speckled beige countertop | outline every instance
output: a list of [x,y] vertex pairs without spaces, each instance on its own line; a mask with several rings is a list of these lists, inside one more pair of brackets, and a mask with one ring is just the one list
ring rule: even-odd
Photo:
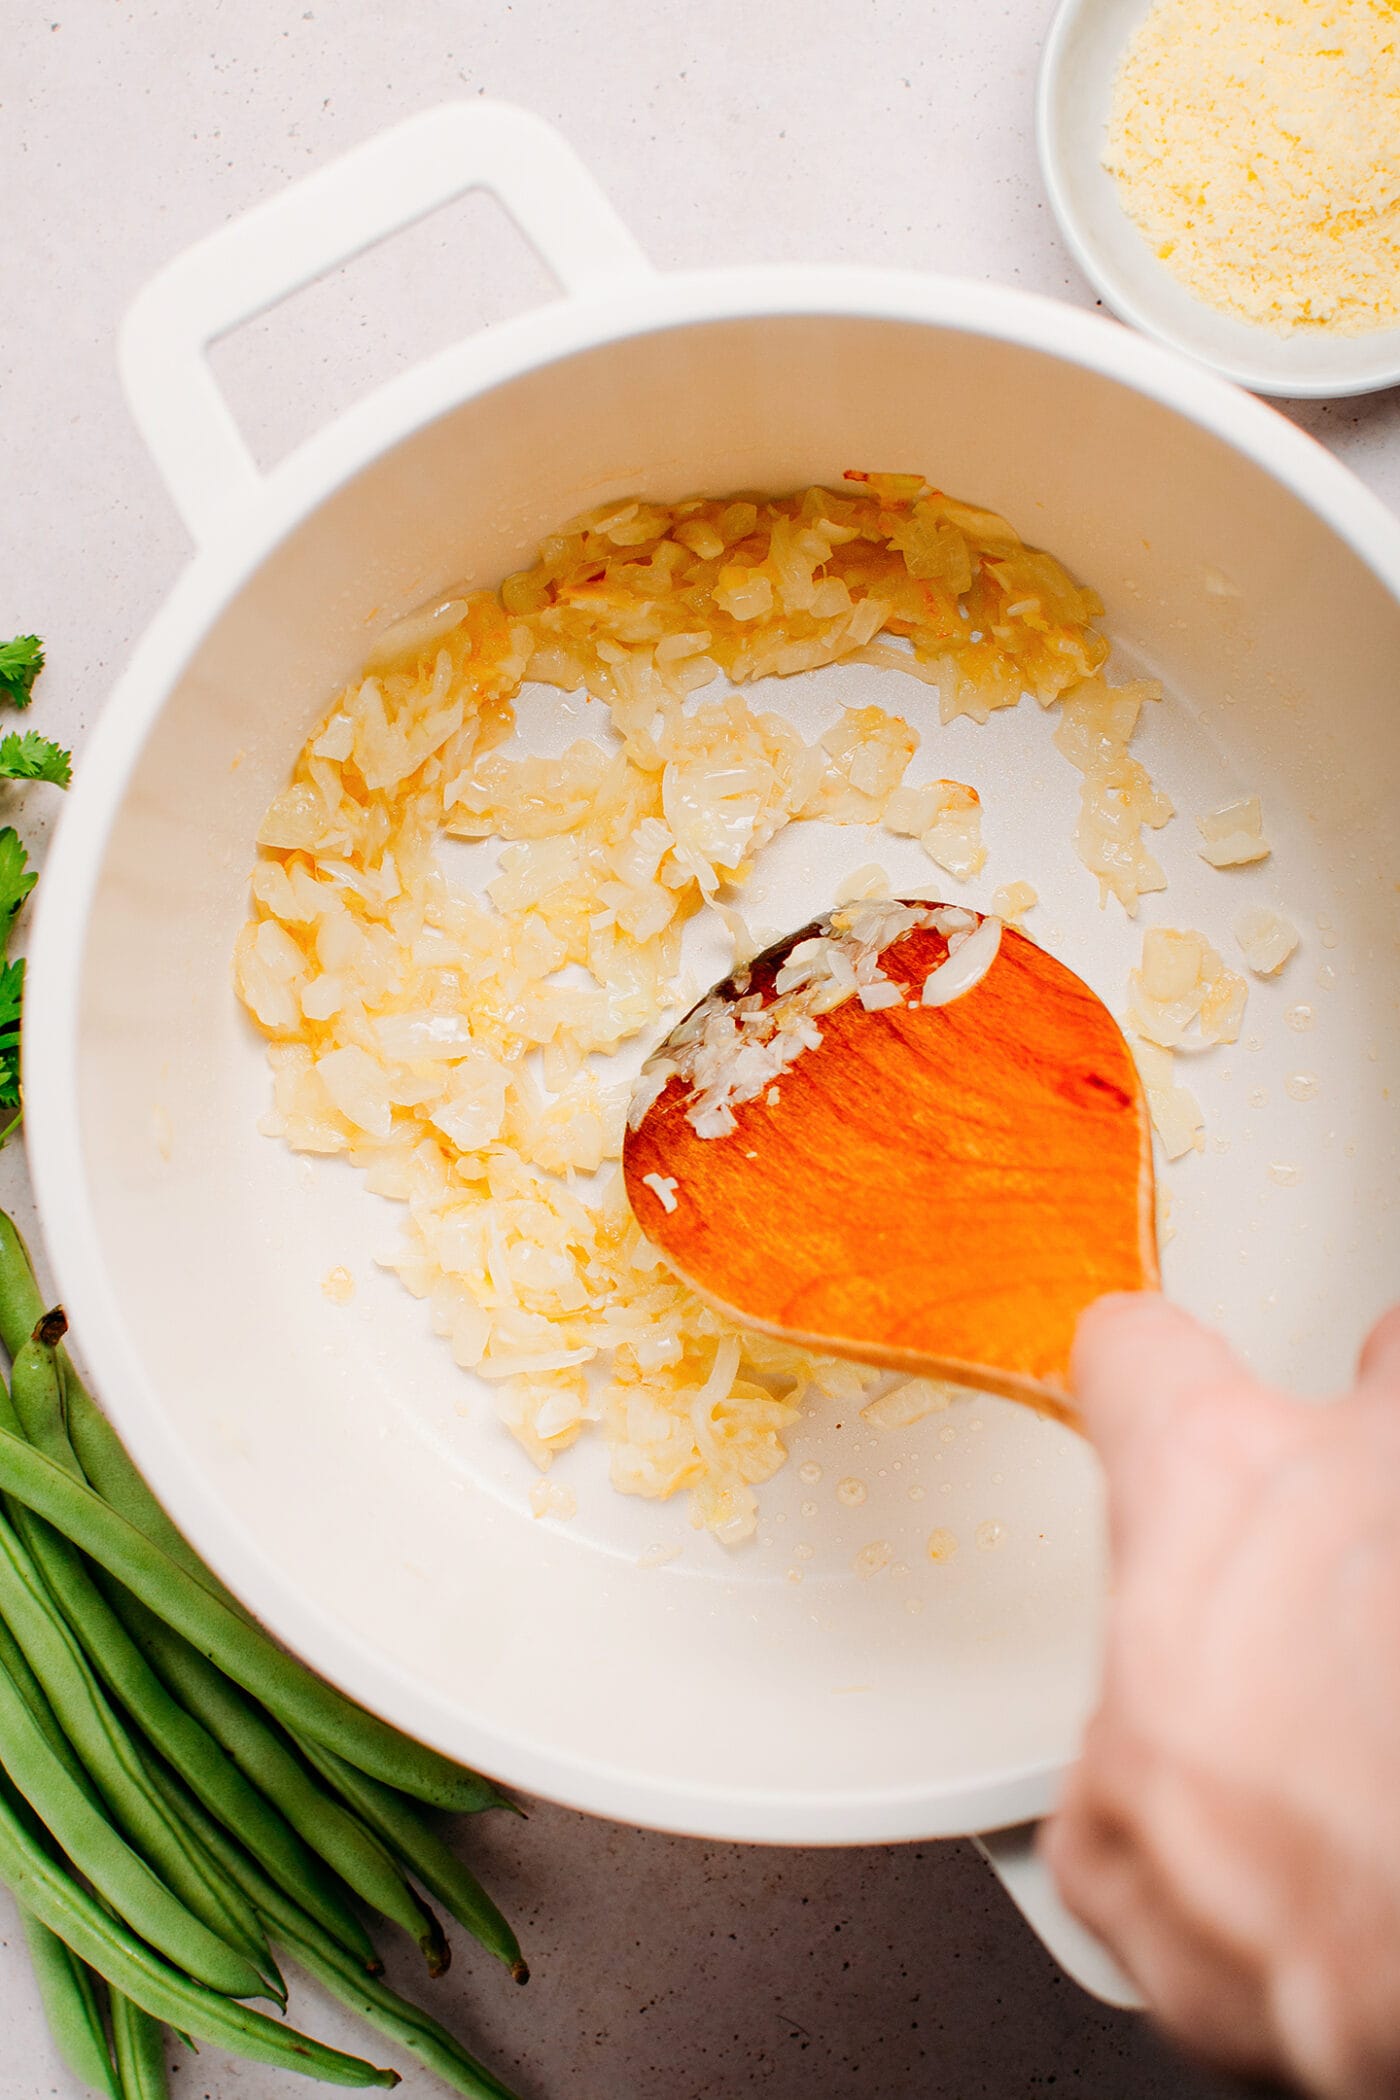
[[[5,12],[1,200],[0,423],[5,471],[0,633],[37,628],[49,645],[41,727],[79,746],[116,673],[189,554],[183,533],[125,414],[112,355],[116,322],[134,291],[159,264],[212,226],[400,116],[448,97],[484,93],[528,104],[567,133],[660,267],[779,260],[841,260],[943,269],[1094,303],[1061,246],[1039,188],[1032,141],[1033,82],[1050,0],[583,1],[421,0],[400,9],[367,0],[12,0]],[[464,1955],[433,1999],[532,2100],[1028,2100],[1172,2100],[1213,2090],[1163,2051],[1140,2021],[1098,2008],[1058,1974],[965,1844],[819,1853],[762,1851],[666,1838],[540,1806],[526,1826],[498,1819],[472,1839],[487,1878],[518,1922],[537,1974],[525,1993]],[[232,401],[265,462],[403,363],[541,297],[544,275],[490,204],[458,205],[245,330],[216,356]],[[12,2100],[78,2092],[48,2044],[10,1904],[0,1897],[0,2096]],[[1400,400],[1391,395],[1303,411],[1302,420],[1391,502],[1400,502]],[[206,2053],[173,2058],[179,2100],[290,2100],[305,2083]],[[355,2025],[315,1993],[297,1991],[293,2007],[330,2039],[352,2041]],[[14,1144],[0,1158],[0,1201],[33,1222],[22,1156]],[[404,2100],[442,2090],[410,2070]],[[26,832],[42,834],[42,797],[27,804]]]

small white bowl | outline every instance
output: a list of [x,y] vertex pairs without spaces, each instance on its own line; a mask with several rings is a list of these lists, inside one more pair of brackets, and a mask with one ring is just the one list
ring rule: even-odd
[[1289,397],[1330,397],[1371,392],[1400,383],[1400,328],[1352,336],[1308,330],[1286,335],[1239,321],[1203,303],[1160,263],[1121,205],[1116,181],[1101,164],[1114,83],[1120,62],[1151,0],[1063,0],[1046,42],[1040,72],[1037,111],[1038,146],[1044,182],[1059,225],[1081,268],[1120,317],[1145,333],[1197,359],[1258,394]]

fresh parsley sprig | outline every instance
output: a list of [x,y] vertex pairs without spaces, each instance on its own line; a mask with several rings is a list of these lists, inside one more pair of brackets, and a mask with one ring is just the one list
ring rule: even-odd
[[71,782],[71,753],[33,731],[9,733],[0,739],[0,778],[15,780],[39,780],[65,789]]
[[43,645],[38,637],[33,634],[18,636],[0,645],[0,698],[21,709],[28,707],[34,682],[44,663]]
[[0,956],[4,952],[15,915],[37,881],[37,873],[30,867],[26,850],[12,826],[6,826],[0,832]]
[[20,1043],[25,964],[21,958],[0,964],[0,1112],[7,1112],[8,1118],[0,1132],[0,1145],[11,1135],[21,1118],[20,1063]]
[[[0,827],[0,1114],[7,1117],[0,1134],[2,1145],[21,1120],[20,1050],[25,967],[23,959],[8,959],[8,945],[18,914],[38,878],[14,826]],[[71,754],[35,731],[22,731],[0,736],[0,779],[47,782],[65,789],[71,781]],[[34,682],[44,663],[43,645],[36,635],[24,635],[0,644],[0,699],[22,709],[29,705]]]
[[19,910],[38,879],[28,862],[28,855],[13,826],[0,828],[0,1112],[10,1112],[0,1135],[2,1145],[20,1119],[20,1036],[25,967],[23,959],[8,960],[5,951]]

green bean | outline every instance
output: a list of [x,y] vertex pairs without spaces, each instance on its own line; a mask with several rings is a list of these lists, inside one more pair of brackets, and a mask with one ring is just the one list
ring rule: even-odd
[[[378,1959],[364,1928],[342,1896],[337,1881],[190,1712],[174,1698],[141,1653],[71,1542],[27,1509],[18,1528],[96,1671],[203,1803],[241,1837],[274,1877],[356,1957],[368,1965]],[[63,1315],[47,1314],[14,1358],[10,1396],[20,1429],[35,1446],[81,1481],[82,1475],[64,1426],[60,1371],[55,1345]]]
[[[102,1800],[88,1771],[77,1755],[69,1738],[60,1727],[46,1693],[4,1616],[0,1613],[0,1665],[9,1675],[21,1693],[54,1752],[96,1806]],[[0,1378],[0,1414],[3,1410],[4,1385]],[[18,1510],[23,1506],[11,1503],[9,1507]]]
[[251,2059],[349,2086],[393,2086],[398,2075],[337,2051],[248,2007],[209,1990],[174,1969],[108,1914],[44,1849],[19,1815],[8,1789],[0,1785],[0,1877],[18,1901],[67,1944],[75,1954],[148,2013],[177,2029]]
[[271,1799],[303,1839],[317,1850],[358,1895],[417,1939],[433,1975],[442,1974],[451,1956],[436,1920],[412,1891],[387,1851],[339,1801],[319,1788],[279,1731],[269,1724],[217,1668],[134,1597],[113,1592],[117,1606],[151,1663],[190,1710],[195,1712],[253,1784]]
[[148,1662],[69,1541],[28,1512],[29,1527],[44,1527],[46,1539],[26,1538],[47,1581],[97,1672],[198,1799],[236,1833],[305,1909],[315,1915],[352,1955],[369,1964],[375,1952],[358,1918],[343,1899],[337,1882],[279,1811],[233,1761],[201,1720],[180,1703]]
[[[269,1948],[262,1925],[236,1883],[231,1881],[193,1832],[191,1818],[192,1796],[181,1779],[173,1781],[175,1800],[166,1807],[168,1825],[174,1832],[184,1858],[191,1860],[197,1878],[193,1884],[201,1893],[201,1916],[208,1909],[210,1928],[250,1964],[259,1978],[258,1990],[238,1995],[268,1996],[283,2013],[287,2008],[286,1984]],[[151,1800],[157,1799],[150,1776],[153,1761],[148,1745],[140,1745],[142,1783]]]
[[[53,1749],[79,1784],[85,1788],[95,1803],[99,1798],[87,1772],[74,1752],[72,1745],[57,1723],[47,1697],[4,1617],[0,1614],[0,1667],[6,1670],[19,1689]],[[0,1378],[0,1421],[9,1426],[5,1408],[4,1382]]]
[[0,1430],[0,1489],[46,1518],[290,1727],[336,1751],[350,1763],[406,1793],[445,1809],[454,1809],[460,1796],[475,1797],[475,1780],[436,1751],[408,1739],[307,1671],[259,1629],[229,1608],[117,1511],[10,1432]]
[[79,1378],[65,1352],[61,1352],[65,1414],[69,1442],[85,1478],[97,1493],[207,1590],[244,1618],[252,1620],[250,1614],[195,1553],[152,1492],[104,1415]]
[[258,1975],[177,1898],[112,1826],[57,1760],[13,1681],[0,1672],[0,1734],[5,1772],[77,1869],[135,1932],[210,1988],[241,1996],[260,1989]]
[[91,1972],[49,1928],[24,1907],[19,1912],[47,2021],[62,2059],[81,2082],[113,2100],[123,2100],[110,2059],[96,1982]]
[[100,1805],[101,1798],[68,1739],[59,1726],[44,1692],[4,1619],[0,1616],[0,1665],[9,1675],[21,1693],[50,1746],[71,1776],[95,1805]]
[[460,1808],[455,1812],[473,1814],[493,1810],[503,1811],[527,1821],[527,1811],[515,1800],[483,1775],[475,1772],[468,1772],[468,1768],[462,1768],[465,1773],[476,1782],[475,1797],[468,1808]]
[[117,1992],[112,1995],[112,2041],[121,2088],[121,2100],[168,2100],[169,2092],[162,2025],[123,1993]]
[[529,1972],[513,1929],[475,1876],[428,1825],[410,1802],[312,1742],[305,1745],[305,1755],[330,1784],[335,1786],[392,1853],[488,1951],[505,1964],[517,1982],[528,1982]]
[[[457,1767],[462,1782],[457,1803],[451,1813],[472,1815],[493,1810],[502,1810],[527,1821],[526,1811],[485,1777],[465,1767]],[[308,1739],[296,1733],[294,1737],[301,1751],[306,1752]],[[395,1793],[404,1793],[403,1788],[392,1788]]]
[[[69,1739],[60,1727],[45,1692],[5,1618],[0,1614],[0,1667],[6,1671],[20,1692],[51,1748],[73,1778],[96,1806],[101,1799],[86,1768],[77,1756]],[[3,1380],[0,1380],[0,1394],[3,1394]]]
[[[29,1669],[2,1620],[0,1620],[0,1663],[14,1678],[56,1754],[99,1813],[103,1813],[101,1801],[86,1772],[73,1755],[70,1744],[58,1728],[40,1687],[30,1672],[27,1684],[22,1675]],[[28,1819],[28,1826],[36,1842],[52,1849],[52,1836],[18,1794],[14,1795],[15,1814]],[[75,1973],[88,1996],[101,1995],[106,1989],[102,1978],[95,1975],[67,1949],[63,1950],[75,1964]],[[53,1941],[54,1935],[30,1913],[22,1910],[20,1914],[27,1931]],[[191,2049],[194,2045],[187,2036],[180,2036]]]
[[25,1243],[11,1219],[0,1210],[0,1341],[12,1358],[44,1314],[45,1308]]
[[68,1324],[61,1307],[42,1314],[29,1334],[12,1350],[11,1396],[27,1440],[79,1480],[90,1479],[75,1443],[80,1422],[97,1472],[110,1474],[115,1493],[98,1488],[115,1507],[130,1502],[130,1518],[208,1586],[228,1595],[194,1554],[128,1457],[106,1418],[90,1399],[65,1349],[59,1346]]
[[298,1912],[283,1893],[240,1851],[226,1832],[201,1826],[201,1832],[262,1915],[274,1940],[332,1993],[391,2038],[415,2054],[467,2100],[515,2100],[507,2088],[424,2010],[403,1999],[381,1980],[366,1976],[318,1926]]
[[62,1368],[57,1347],[67,1329],[66,1316],[59,1307],[44,1315],[11,1360],[10,1405],[25,1437],[77,1476],[80,1470],[68,1440],[64,1417]]
[[270,1921],[275,1938],[288,1954],[334,1996],[400,2046],[412,2052],[456,2092],[474,2100],[515,2100],[509,2088],[478,2062],[431,2015],[402,1998],[381,1980],[357,1970],[331,1942],[311,1943],[297,1929]]
[[[292,1894],[360,1959],[371,1962],[375,1952],[359,1921],[340,1896],[334,1880],[276,1810],[234,1764],[198,1719],[179,1703],[146,1660],[71,1543],[35,1514],[16,1504],[16,1527],[93,1667],[193,1792],[264,1860],[274,1877],[286,1880]],[[21,1370],[30,1342],[15,1361],[12,1395],[19,1402],[23,1393]]]
[[[208,1928],[209,1942],[201,1941],[200,1959],[225,1979],[219,1986],[238,1996],[258,1995],[267,1987],[277,1995],[280,1979],[261,1975],[261,1964],[273,1968],[253,1914],[206,1853],[170,1815],[152,1791],[139,1757],[105,1698],[82,1652],[7,1521],[0,1517],[0,1609],[48,1697],[56,1719],[130,1840],[187,1910]],[[16,1442],[7,1431],[0,1431],[8,1444]]]
[[[106,1774],[117,1789],[115,1806],[133,1816],[132,1835],[147,1844],[175,1890],[218,1936],[247,1958],[279,2005],[285,2006],[285,1988],[253,1913],[178,1819],[170,1825],[151,1795],[146,1768],[103,1698],[87,1656],[120,1678],[120,1663],[128,1653],[164,1708],[151,1715],[142,1710],[141,1684],[127,1675],[116,1687],[137,1720],[142,1720],[179,1766],[185,1716],[142,1662],[95,1586],[77,1551],[39,1517],[11,1500],[6,1504],[30,1560],[33,1592],[58,1606],[61,1632],[79,1672],[67,1671],[69,1696],[78,1699],[88,1717],[104,1724],[99,1751],[113,1750],[115,1761]],[[50,1337],[66,1324],[59,1313],[46,1315],[14,1361],[21,1403],[53,1413],[57,1391],[56,1362]],[[71,1770],[76,1760],[27,1664],[23,1661],[17,1681]],[[0,1427],[13,1430],[21,1426],[14,1398],[0,1379]],[[32,1613],[28,1622],[32,1638],[42,1639],[43,1625]],[[52,1648],[49,1668],[62,1670],[61,1643]],[[91,1775],[79,1766],[80,1782],[92,1793]],[[84,1624],[84,1610],[99,1619],[95,1628]],[[204,1767],[217,1771],[217,1751]]]

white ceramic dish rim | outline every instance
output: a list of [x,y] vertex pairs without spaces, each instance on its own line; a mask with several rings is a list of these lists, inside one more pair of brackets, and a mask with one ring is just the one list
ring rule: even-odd
[[[372,1652],[325,1612],[290,1590],[270,1559],[163,1431],[160,1400],[129,1343],[92,1219],[78,1116],[78,1029],[87,923],[114,820],[145,742],[172,689],[224,607],[280,543],[343,483],[424,424],[521,373],[636,334],[735,319],[798,315],[873,318],[978,333],[1076,363],[1184,415],[1240,452],[1306,502],[1400,600],[1400,524],[1330,454],[1271,410],[1205,371],[1107,321],[1016,290],[887,271],[795,267],[736,269],[625,281],[547,307],[446,351],[377,391],[286,459],[210,536],[141,641],[89,740],[38,896],[26,1028],[27,1129],[34,1184],[59,1285],[111,1416],[161,1499],[218,1573],[285,1643],[348,1693],[409,1732],[534,1793],[614,1818],[701,1835],[785,1843],[868,1843],[926,1836],[946,1788],[792,1796],[774,1790],[678,1787],[656,1773],[648,1781],[508,1733],[408,1677],[391,1657]],[[1038,1762],[991,1773],[969,1796],[968,1828],[996,1829],[1042,1813],[1053,1803],[1063,1766]]]
[[[1282,399],[1340,399],[1372,393],[1400,384],[1400,330],[1378,331],[1377,340],[1389,338],[1398,346],[1392,363],[1379,365],[1363,375],[1339,376],[1315,370],[1285,377],[1250,364],[1247,358],[1217,356],[1167,324],[1129,290],[1107,262],[1072,202],[1063,172],[1062,142],[1054,108],[1067,46],[1085,13],[1101,0],[1062,0],[1043,45],[1036,100],[1036,141],[1043,183],[1061,233],[1083,273],[1122,319],[1154,339],[1254,392]],[[1314,352],[1326,339],[1308,339],[1306,347]]]

